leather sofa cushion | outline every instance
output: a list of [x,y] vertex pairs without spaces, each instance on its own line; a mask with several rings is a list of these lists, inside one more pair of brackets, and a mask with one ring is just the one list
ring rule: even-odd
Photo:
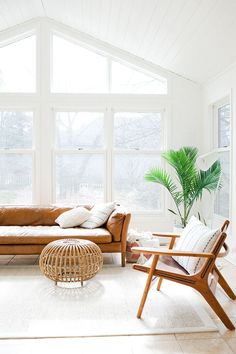
[[46,244],[50,242],[58,239],[69,238],[73,238],[86,239],[96,243],[97,244],[108,243],[112,243],[112,236],[109,231],[104,228],[89,229],[79,228],[80,227],[63,229],[58,226],[0,226],[0,244]]
[[[20,206],[18,207],[13,207],[7,206],[0,208],[0,225],[19,226],[26,226],[30,225],[35,226],[44,225],[42,226],[49,225],[56,225],[55,221],[58,216],[64,212],[73,208],[69,207],[31,207],[33,206],[25,207]],[[86,205],[82,205],[88,209],[92,208]]]
[[108,219],[106,226],[108,230],[113,236],[113,240],[118,242],[121,240],[121,236],[123,225],[123,224],[125,217],[125,212],[120,206],[113,211]]

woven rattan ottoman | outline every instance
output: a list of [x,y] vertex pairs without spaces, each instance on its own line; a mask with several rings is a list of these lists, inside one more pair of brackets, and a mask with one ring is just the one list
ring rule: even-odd
[[83,282],[95,276],[98,271],[102,268],[103,260],[102,253],[99,247],[94,243],[90,241],[77,239],[63,239],[61,240],[57,240],[50,243],[43,249],[39,259],[39,265],[41,270],[45,276],[54,281],[57,286],[57,282],[73,283],[80,282],[83,287]]

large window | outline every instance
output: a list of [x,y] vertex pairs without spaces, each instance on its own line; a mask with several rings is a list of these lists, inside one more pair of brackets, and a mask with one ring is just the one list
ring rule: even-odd
[[117,112],[114,116],[114,185],[113,189],[114,193],[114,198],[134,210],[160,210],[162,201],[160,188],[156,185],[148,183],[144,180],[144,173],[152,166],[160,165],[160,157],[159,153],[163,147],[163,130],[162,117],[160,112]]
[[56,112],[56,201],[60,203],[71,203],[75,204],[81,203],[104,202],[104,177],[105,173],[104,136],[104,114],[101,112]]
[[216,214],[225,217],[229,217],[230,211],[230,148],[230,116],[231,118],[230,109],[230,104],[228,98],[214,105],[215,136],[216,137],[215,141],[216,149],[218,153],[219,159],[221,163],[222,172],[221,179],[222,188],[218,192],[216,198],[214,209]]
[[[161,164],[160,153],[163,148],[163,118],[161,112],[112,112],[113,130],[110,135],[104,134],[108,129],[109,121],[104,119],[104,113],[98,112],[56,112],[56,151],[55,155],[56,161],[56,203],[69,202],[74,203],[103,201],[106,187],[112,180],[112,189],[111,198],[134,210],[160,210],[162,206],[162,197],[160,188],[156,185],[147,183],[144,179],[145,172],[152,166]],[[107,156],[112,156],[112,163],[113,169],[109,168]]]
[[17,204],[32,203],[32,170],[33,156],[32,152],[33,142],[33,112],[7,111],[1,111],[0,114],[0,191],[0,204]]
[[71,93],[108,93],[131,94],[167,94],[167,79],[158,75],[151,74],[129,65],[120,63],[109,57],[102,55],[80,46],[75,43],[54,34],[53,37],[52,87],[52,92]]
[[144,176],[149,167],[161,165],[161,152],[168,147],[165,145],[164,110],[168,113],[168,79],[152,69],[153,67],[117,50],[118,56],[114,55],[115,49],[107,54],[107,47],[101,43],[93,48],[89,43],[81,42],[78,35],[74,32],[70,34],[70,30],[59,33],[59,27],[49,23],[44,27],[39,23],[31,28],[27,25],[27,33],[12,29],[11,33],[15,33],[15,37],[9,38],[7,33],[0,46],[0,204],[67,204],[99,203],[115,200],[133,210],[142,212],[163,211],[163,192],[159,186],[145,181]]

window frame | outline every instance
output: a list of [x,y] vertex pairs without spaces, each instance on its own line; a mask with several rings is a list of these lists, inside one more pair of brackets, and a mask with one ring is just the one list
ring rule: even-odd
[[[162,125],[163,150],[127,150],[127,154],[131,153],[152,154],[160,156],[162,152],[166,149],[167,139],[167,128],[168,123],[166,115],[167,108],[146,109],[144,105],[141,109],[128,108],[123,102],[123,110],[120,107],[115,109],[108,105],[102,108],[98,106],[91,109],[89,105],[76,106],[69,105],[61,107],[56,105],[53,109],[53,151],[52,164],[53,168],[52,177],[52,203],[57,205],[61,203],[56,200],[56,156],[63,154],[77,154],[77,155],[86,153],[90,154],[97,153],[104,155],[104,202],[108,202],[114,200],[114,185],[113,181],[114,175],[114,159],[115,153],[119,152],[124,153],[125,150],[114,149],[113,143],[114,131],[113,129],[114,125],[114,115],[118,112],[135,112],[147,113],[145,112],[161,113],[162,117],[161,121]],[[104,115],[104,149],[84,149],[80,150],[72,149],[60,149],[56,148],[56,112],[102,112]],[[143,211],[139,210],[132,210],[132,213],[136,215],[166,215],[165,204],[166,206],[166,194],[163,187],[161,190],[161,209],[147,210]],[[166,165],[161,157],[161,168]]]
[[[103,52],[96,48],[92,47],[85,43],[77,40],[76,38],[61,32],[55,30],[51,30],[49,36],[50,34],[50,82],[49,91],[51,95],[65,95],[69,96],[78,95],[100,95],[109,94],[110,82],[109,73],[110,75],[109,66],[109,57]],[[107,90],[103,92],[63,92],[53,91],[53,62],[54,58],[53,47],[53,37],[56,36],[63,39],[84,49],[101,56],[105,58],[106,64],[106,76],[105,81],[107,86]]]
[[10,97],[14,95],[30,96],[34,96],[39,93],[40,86],[39,81],[39,62],[38,58],[39,54],[39,39],[40,35],[39,33],[39,29],[37,26],[33,26],[35,27],[26,31],[22,31],[22,33],[15,33],[15,31],[12,32],[14,33],[12,36],[8,37],[4,40],[1,40],[1,35],[0,38],[0,48],[10,45],[17,42],[28,38],[32,36],[35,36],[35,84],[34,91],[28,92],[30,91],[6,91],[0,92],[0,95],[7,96],[5,97]]
[[[75,95],[125,95],[136,96],[155,96],[168,97],[170,94],[170,81],[167,75],[162,74],[153,72],[136,64],[111,54],[103,50],[78,39],[66,33],[65,33],[54,29],[50,31],[50,85],[49,90],[51,95],[68,95],[66,96]],[[53,84],[53,36],[61,37],[61,38],[92,52],[105,58],[106,60],[106,81],[107,87],[105,92],[83,92],[85,93],[77,92],[68,93],[66,92],[58,92],[52,90]],[[147,76],[153,77],[153,79],[160,80],[161,76],[166,82],[166,93],[161,94],[159,93],[124,93],[112,92],[112,62],[118,63]]]
[[[167,96],[169,93],[169,81],[167,77],[159,75],[160,74],[154,73],[153,73],[143,68],[135,66],[134,64],[127,62],[124,60],[110,56],[110,58],[108,55],[109,65],[109,75],[108,73],[109,79],[109,90],[108,92],[113,95],[142,95],[151,96],[149,95]],[[166,80],[166,93],[161,94],[159,93],[150,93],[152,94],[146,93],[125,93],[113,92],[112,89],[112,63],[114,62],[120,64],[129,68],[129,69],[134,70],[142,74],[152,77],[152,78],[160,81],[161,80],[158,78],[164,77],[162,78]]]
[[[126,149],[116,149],[114,145],[113,138],[112,141],[112,145],[110,146],[111,150],[111,161],[112,165],[111,176],[111,200],[115,200],[114,173],[114,162],[116,153],[124,154],[137,154],[135,155],[144,154],[152,154],[160,157],[161,164],[159,166],[164,169],[165,164],[161,156],[161,154],[165,151],[167,143],[167,131],[166,126],[167,128],[166,110],[165,108],[157,109],[133,109],[135,108],[129,109],[124,109],[118,108],[120,109],[111,109],[112,115],[112,138],[114,137],[114,124],[115,114],[124,112],[125,113],[161,113],[162,142],[164,148],[155,150],[153,149],[146,150]],[[161,188],[160,192],[161,198],[160,204],[162,205],[161,209],[153,209],[141,211],[142,210],[132,210],[132,213],[139,215],[164,215],[165,211],[166,200],[164,188]]]
[[[52,177],[53,182],[52,185],[52,203],[59,204],[60,202],[56,200],[56,157],[60,155],[66,154],[70,155],[97,154],[104,156],[104,191],[103,195],[104,197],[104,201],[108,200],[107,199],[107,193],[106,189],[107,181],[107,157],[106,134],[106,111],[102,110],[87,108],[89,109],[81,109],[77,108],[73,109],[71,108],[65,109],[65,106],[62,110],[58,107],[53,109],[53,159],[52,164],[53,168]],[[103,113],[104,117],[104,148],[92,149],[61,149],[56,146],[56,114],[60,112],[75,112],[79,113],[86,112]]]
[[[212,104],[212,108],[213,130],[213,152],[217,153],[220,158],[221,153],[228,152],[229,154],[229,189],[228,187],[229,193],[229,214],[228,216],[224,216],[216,213],[215,208],[215,204],[217,200],[217,198],[216,197],[213,206],[213,212],[214,218],[215,218],[221,222],[225,220],[226,217],[231,218],[232,210],[232,106],[231,97],[232,96],[228,95]],[[219,140],[219,135],[218,122],[219,118],[218,113],[219,108],[220,108],[226,105],[227,104],[229,104],[230,108],[230,126],[229,130],[230,140],[230,145],[227,147],[218,147]]]
[[[38,183],[39,163],[37,154],[38,136],[37,128],[38,124],[37,113],[36,109],[28,106],[15,107],[5,106],[0,106],[0,112],[32,112],[32,148],[19,148],[21,149],[13,148],[15,149],[10,148],[0,149],[0,155],[9,154],[30,155],[32,159],[32,197],[31,204],[36,204],[38,200]],[[21,205],[19,204],[5,203],[4,205]]]

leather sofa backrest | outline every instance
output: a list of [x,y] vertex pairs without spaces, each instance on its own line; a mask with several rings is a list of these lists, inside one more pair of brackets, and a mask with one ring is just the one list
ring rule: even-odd
[[[0,208],[0,226],[47,226],[58,225],[54,222],[58,216],[64,212],[73,208],[71,207],[61,207],[51,206],[47,207],[35,206],[4,206]],[[109,218],[105,226],[112,235],[113,241],[118,242],[121,240],[121,236],[124,222],[126,215],[126,211],[121,207],[117,207],[112,213]],[[85,207],[90,210],[93,207],[90,205],[77,205]]]
[[3,207],[0,207],[0,225],[5,226],[30,226],[28,225],[37,226],[42,225],[42,226],[46,225],[50,226],[51,225],[55,225],[55,219],[62,213],[72,208],[68,207],[45,207],[23,206],[7,206]]

